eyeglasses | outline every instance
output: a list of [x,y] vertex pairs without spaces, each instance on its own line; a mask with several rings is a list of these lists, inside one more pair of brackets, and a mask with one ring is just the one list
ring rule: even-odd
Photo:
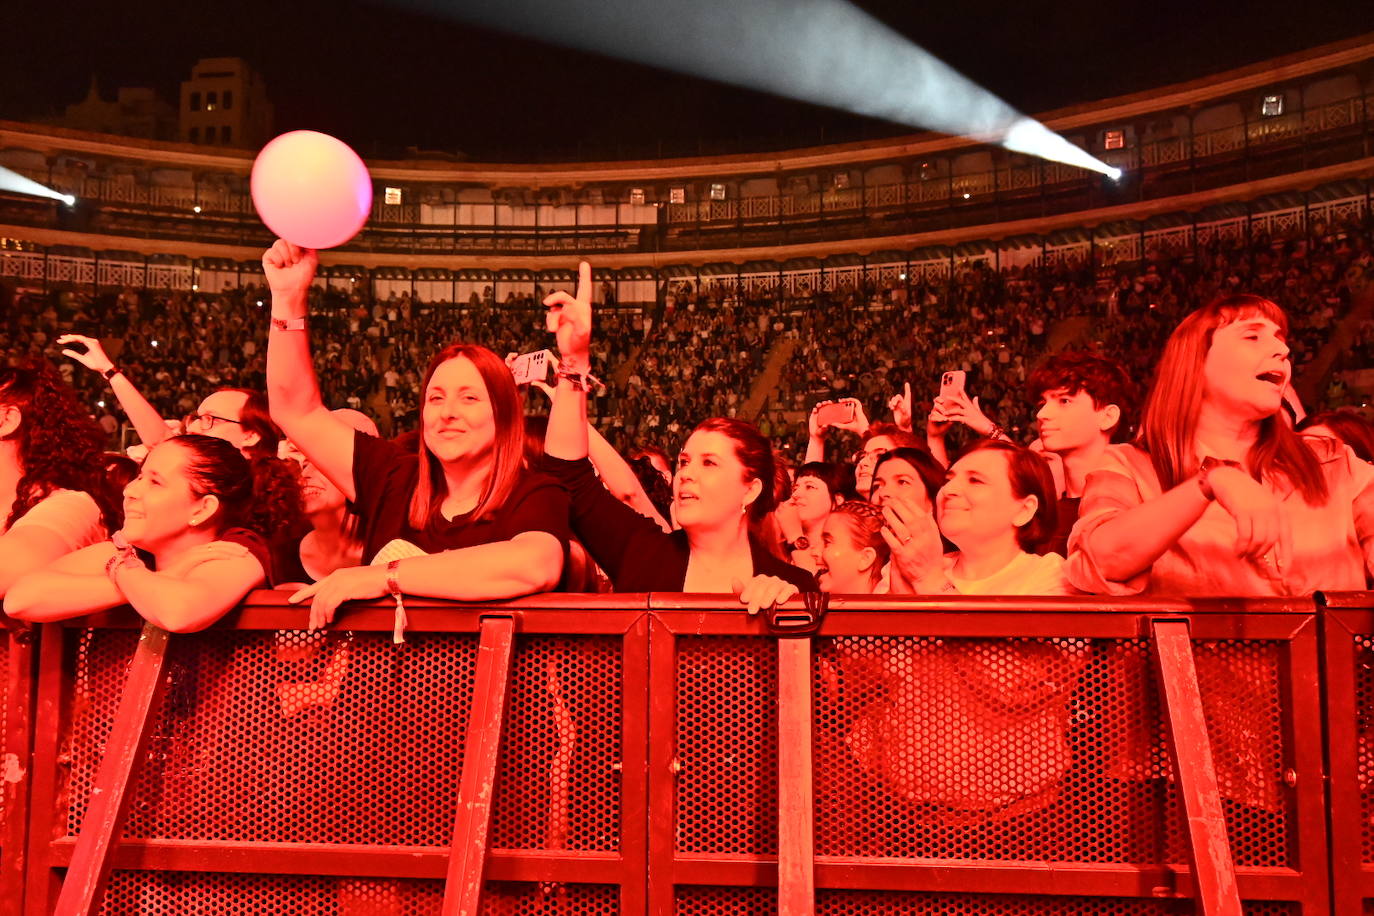
[[202,428],[207,431],[214,429],[216,423],[232,423],[241,425],[241,421],[229,418],[222,417],[208,413],[193,415],[188,419],[188,425],[194,424]]
[[871,450],[861,450],[854,453],[850,456],[849,461],[853,464],[857,465],[866,459],[874,462],[895,449],[889,448],[879,448]]

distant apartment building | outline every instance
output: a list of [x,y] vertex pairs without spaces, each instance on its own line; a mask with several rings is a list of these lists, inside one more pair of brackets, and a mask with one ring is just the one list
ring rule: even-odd
[[272,110],[262,78],[240,58],[207,58],[197,61],[189,79],[181,83],[179,114],[179,138],[185,142],[210,145],[253,148],[263,145],[271,136]]

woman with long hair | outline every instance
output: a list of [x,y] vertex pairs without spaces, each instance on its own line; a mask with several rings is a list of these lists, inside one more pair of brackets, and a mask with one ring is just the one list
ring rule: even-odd
[[1222,298],[1186,316],[1166,343],[1135,444],[1110,446],[1102,465],[1089,475],[1078,522],[1070,538],[1069,578],[1080,588],[1097,593],[1208,596],[1304,595],[1320,589],[1364,589],[1374,566],[1374,469],[1339,441],[1295,433],[1282,411],[1283,393],[1291,378],[1286,315],[1274,302],[1249,294]]
[[0,367],[0,597],[21,574],[44,566],[63,555],[103,540],[122,523],[117,492],[105,474],[104,433],[57,373],[49,366]]
[[673,516],[678,529],[669,533],[616,499],[596,478],[589,463],[586,415],[592,315],[590,265],[581,262],[576,296],[557,291],[544,299],[562,358],[545,444],[545,465],[566,485],[572,497],[572,529],[594,559],[611,578],[617,591],[677,591],[736,594],[752,613],[800,592],[817,590],[812,575],[777,558],[750,532],[751,524],[761,523],[773,508],[775,468],[771,445],[750,423],[730,418],[710,418],[694,428],[679,454],[673,481]]
[[444,347],[432,358],[421,383],[421,429],[414,452],[367,435],[332,414],[323,404],[310,355],[306,325],[307,293],[318,263],[316,253],[279,239],[262,257],[272,295],[272,323],[267,354],[269,399],[272,415],[296,447],[357,509],[364,561],[372,561],[391,541],[407,541],[404,555],[381,565],[341,568],[292,596],[295,603],[311,599],[311,625],[328,623],[341,602],[404,593],[462,600],[506,599],[554,588],[561,579],[567,548],[567,495],[556,481],[525,467],[523,409],[510,371],[500,357],[482,346],[457,343]]
[[148,621],[171,632],[194,632],[208,627],[235,606],[252,589],[270,581],[270,560],[264,534],[287,522],[293,504],[277,463],[251,462],[224,440],[189,433],[154,445],[135,479],[124,488],[124,526],[109,540],[83,548],[17,580],[4,600],[8,615],[30,621],[61,620],[128,604]]

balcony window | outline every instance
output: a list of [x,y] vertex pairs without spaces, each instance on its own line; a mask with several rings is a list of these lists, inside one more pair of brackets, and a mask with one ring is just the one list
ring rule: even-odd
[[197,111],[201,110],[201,92],[191,92],[189,96],[189,109],[192,111]]
[[1278,117],[1282,115],[1284,111],[1284,95],[1267,95],[1263,97],[1261,107],[1261,116],[1266,118],[1273,117]]

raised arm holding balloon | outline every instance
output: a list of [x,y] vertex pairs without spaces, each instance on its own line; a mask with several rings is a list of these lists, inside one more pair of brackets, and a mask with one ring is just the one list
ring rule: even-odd
[[310,355],[306,323],[306,295],[318,264],[315,252],[279,239],[262,259],[272,294],[272,324],[267,355],[269,396],[273,415],[305,458],[333,482],[357,509],[365,559],[373,560],[385,547],[389,556],[401,549],[405,556],[382,565],[341,569],[292,596],[294,604],[311,600],[311,626],[328,624],[341,602],[406,593],[461,600],[504,599],[555,588],[562,572],[567,540],[567,496],[552,479],[525,469],[523,414],[512,376],[500,357],[479,345],[450,344],[432,359],[421,388],[421,434],[414,452],[363,434],[333,415],[322,402]]

